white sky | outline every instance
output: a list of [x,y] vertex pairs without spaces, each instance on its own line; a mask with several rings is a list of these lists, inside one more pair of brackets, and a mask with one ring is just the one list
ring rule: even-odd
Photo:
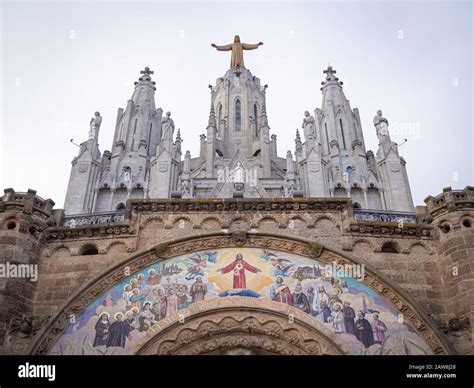
[[4,2],[1,6],[1,73],[0,188],[13,187],[16,191],[37,190],[39,196],[53,199],[59,208],[63,205],[70,172],[70,162],[79,150],[68,141],[71,137],[78,143],[86,140],[93,111],[99,110],[103,118],[99,140],[102,151],[111,147],[117,108],[125,106],[133,91],[133,85],[146,65],[156,72],[152,78],[157,82],[156,105],[170,111],[184,139],[183,148],[196,157],[199,151],[199,134],[205,132],[209,112],[210,96],[208,85],[224,74],[229,65],[230,53],[216,52],[209,43],[226,44],[238,33],[245,43],[265,42],[257,51],[245,52],[245,65],[269,87],[267,91],[267,110],[271,131],[278,135],[278,151],[283,157],[288,149],[294,150],[295,129],[301,126],[304,110],[312,111],[321,105],[320,83],[328,63],[336,69],[352,107],[360,110],[367,149],[377,150],[377,140],[372,120],[378,108],[389,121],[392,140],[401,143],[405,137],[409,141],[400,148],[400,153],[405,157],[415,204],[423,204],[424,197],[441,193],[443,187],[463,188],[474,184],[473,133],[473,7],[470,1],[418,2],[383,3],[378,1],[322,2],[267,2],[253,3],[183,2],[171,4],[151,2],[66,2],[60,3]]

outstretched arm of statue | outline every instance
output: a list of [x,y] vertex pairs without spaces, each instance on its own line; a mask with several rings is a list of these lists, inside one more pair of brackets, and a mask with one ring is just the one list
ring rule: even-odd
[[245,50],[252,50],[256,49],[260,46],[263,45],[263,42],[259,42],[258,44],[250,44],[244,43],[242,44],[242,48]]
[[213,43],[210,45],[215,48],[219,51],[228,51],[232,50],[232,44],[230,44],[219,46]]

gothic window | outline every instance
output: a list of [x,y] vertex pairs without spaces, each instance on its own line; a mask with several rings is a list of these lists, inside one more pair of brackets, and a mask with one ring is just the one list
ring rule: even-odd
[[116,210],[125,210],[126,207],[125,207],[124,203],[119,203],[116,208]]
[[218,113],[218,117],[217,130],[218,128],[217,135],[218,139],[222,139],[223,138],[223,134],[221,133],[222,129],[221,127],[222,113],[222,104],[219,104]]
[[258,115],[257,106],[258,105],[254,104],[254,112],[253,117],[255,121],[255,136],[257,137],[259,136],[258,119]]
[[349,182],[350,181],[351,181],[353,173],[354,173],[354,169],[350,166],[349,165],[346,169],[346,176]]
[[132,141],[131,149],[133,149],[134,146],[135,136],[137,125],[137,119],[135,119],[134,126],[133,136]]
[[241,131],[241,103],[239,99],[237,99],[235,103],[235,131]]
[[147,148],[147,152],[148,156],[150,154],[151,146],[151,141],[152,127],[152,123],[150,123],[149,133],[148,134]]
[[325,131],[327,146],[328,153],[330,153],[330,149],[329,140],[328,132],[327,123],[325,123]]
[[123,120],[120,127],[119,135],[117,140],[119,141],[122,140],[123,132]]
[[342,119],[339,119],[340,125],[341,134],[343,145],[343,149],[346,149],[346,144],[345,140],[343,124],[342,123]]

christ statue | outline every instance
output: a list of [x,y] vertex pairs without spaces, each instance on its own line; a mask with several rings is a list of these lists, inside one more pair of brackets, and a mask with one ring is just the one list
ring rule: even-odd
[[225,274],[233,270],[234,271],[233,282],[233,289],[246,289],[246,278],[245,271],[247,270],[254,273],[261,272],[261,270],[249,264],[243,260],[243,255],[239,253],[236,256],[235,261],[223,268],[216,271]]
[[215,48],[219,51],[232,51],[231,58],[231,68],[233,69],[237,67],[245,68],[243,54],[243,50],[252,50],[256,49],[264,43],[260,42],[257,44],[253,44],[241,43],[239,35],[235,35],[233,43],[225,45],[219,46],[213,43],[210,45]]

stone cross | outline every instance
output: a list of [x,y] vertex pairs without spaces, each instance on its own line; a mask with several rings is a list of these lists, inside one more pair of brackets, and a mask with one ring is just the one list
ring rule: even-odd
[[323,71],[323,73],[329,75],[327,76],[331,76],[335,74],[336,74],[336,70],[333,70],[332,66],[328,65],[328,68],[327,69]]
[[146,75],[150,75],[154,74],[154,71],[150,70],[150,69],[147,65],[144,70],[140,71],[141,74]]

